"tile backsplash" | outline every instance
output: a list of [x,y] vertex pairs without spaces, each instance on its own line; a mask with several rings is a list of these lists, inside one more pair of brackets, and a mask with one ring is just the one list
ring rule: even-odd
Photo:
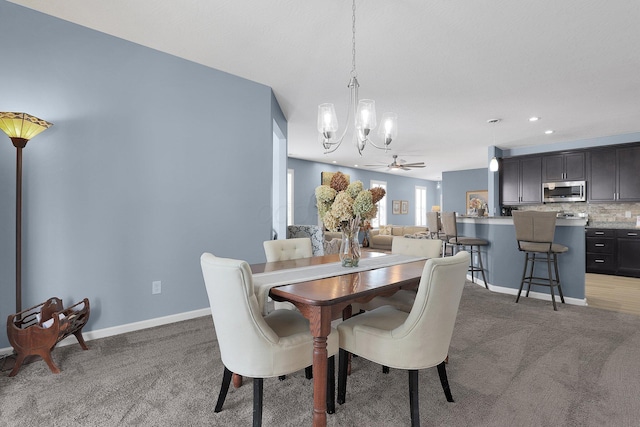
[[[635,227],[636,223],[636,219],[640,214],[640,203],[598,203],[576,202],[574,203],[555,203],[535,205],[531,205],[518,207],[518,209],[523,210],[552,211],[562,211],[565,213],[571,213],[575,214],[582,213],[587,213],[590,223],[629,223],[629,227]],[[627,213],[630,213],[630,217],[626,217]]]

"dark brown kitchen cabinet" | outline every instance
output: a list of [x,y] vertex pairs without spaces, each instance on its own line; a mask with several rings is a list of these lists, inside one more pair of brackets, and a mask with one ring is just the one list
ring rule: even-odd
[[617,230],[617,274],[619,275],[635,277],[640,277],[640,230]]
[[626,229],[596,229],[588,228],[586,231],[586,273],[592,273],[609,274],[623,276],[636,277],[640,277],[640,230]]
[[634,147],[619,148],[616,150],[617,160],[618,196],[617,201],[625,202],[640,201],[640,146],[632,146]]
[[533,156],[531,157],[520,157],[503,159],[501,170],[501,178],[500,182],[501,192],[501,201],[502,205],[510,206],[515,205],[541,203],[542,185],[542,181],[541,156]]
[[615,257],[616,243],[616,230],[610,229],[586,229],[586,273],[616,274],[616,261]]
[[600,149],[593,149],[589,151],[587,168],[588,172],[587,186],[588,200],[592,202],[633,202],[640,201],[640,145],[634,145],[627,147],[616,147]]
[[585,180],[585,152],[571,152],[567,153],[561,153],[542,156],[542,182],[575,181],[580,181]]

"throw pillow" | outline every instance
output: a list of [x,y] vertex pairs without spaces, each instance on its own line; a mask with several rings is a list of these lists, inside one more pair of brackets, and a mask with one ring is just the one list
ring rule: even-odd
[[385,226],[381,226],[380,229],[379,235],[391,235],[392,233],[392,225],[387,225]]

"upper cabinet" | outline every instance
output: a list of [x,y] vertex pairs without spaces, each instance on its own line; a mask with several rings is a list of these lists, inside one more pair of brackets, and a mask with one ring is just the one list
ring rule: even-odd
[[547,155],[542,156],[542,182],[573,181],[580,181],[585,180],[585,152],[572,152]]
[[588,200],[592,202],[635,202],[640,201],[640,145],[592,149],[589,153],[587,162],[588,178],[587,186]]
[[506,206],[541,203],[542,197],[542,161],[540,156],[527,156],[503,159],[501,170],[501,178],[500,182],[501,196],[501,204]]

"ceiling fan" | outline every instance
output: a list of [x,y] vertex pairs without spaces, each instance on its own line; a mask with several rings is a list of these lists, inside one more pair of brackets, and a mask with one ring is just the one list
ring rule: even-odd
[[405,163],[405,160],[399,159],[397,155],[393,155],[393,162],[387,165],[365,165],[365,167],[385,167],[391,170],[410,170],[413,168],[424,168],[425,166],[424,162],[409,163]]

